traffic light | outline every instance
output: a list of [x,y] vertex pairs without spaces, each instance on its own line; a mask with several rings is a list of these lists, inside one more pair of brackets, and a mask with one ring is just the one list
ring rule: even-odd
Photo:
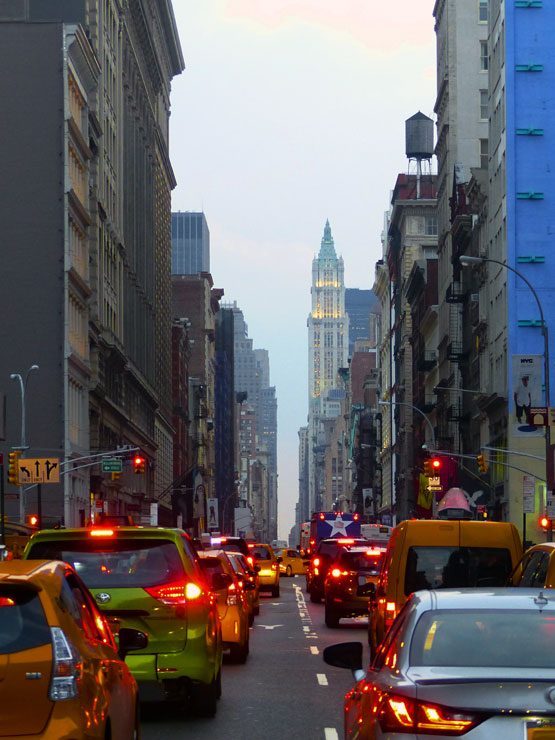
[[432,476],[436,477],[439,476],[440,472],[441,464],[441,460],[437,458],[432,458],[431,463]]
[[120,471],[116,471],[111,473],[111,480],[113,481],[117,481],[119,480],[121,476],[121,472]]
[[480,473],[486,473],[488,468],[487,463],[485,456],[485,455],[482,454],[477,456],[477,460],[478,466]]
[[133,459],[134,471],[135,474],[145,474],[146,460],[143,456],[137,455]]
[[9,453],[8,474],[8,483],[10,483],[17,486],[20,485],[19,478],[19,470],[18,466],[19,458],[22,453],[20,450],[15,450]]
[[551,529],[552,523],[550,518],[544,515],[540,518],[539,523],[540,527],[545,530]]
[[28,526],[35,528],[38,528],[39,520],[38,521],[38,516],[33,514],[27,514],[25,518],[26,518],[26,522]]
[[427,459],[428,460],[425,460],[423,465],[424,471],[424,475],[428,478],[432,476],[432,465],[431,460]]

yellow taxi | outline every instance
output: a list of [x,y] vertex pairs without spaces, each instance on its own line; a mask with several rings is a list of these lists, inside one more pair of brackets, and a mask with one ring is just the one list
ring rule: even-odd
[[222,640],[224,650],[229,650],[229,657],[233,662],[242,663],[246,662],[249,652],[249,617],[250,607],[242,587],[225,550],[202,550],[198,552],[200,563],[212,592],[216,595],[217,607],[221,626]]
[[249,543],[248,546],[250,553],[254,560],[254,564],[259,567],[260,591],[270,591],[271,595],[275,597],[280,597],[280,564],[278,559],[270,545],[263,543]]
[[507,584],[509,586],[513,586],[531,588],[555,588],[555,542],[546,542],[531,546],[525,553],[514,570]]
[[40,740],[104,740],[109,737],[125,740],[136,740],[140,734],[137,683],[123,659],[127,650],[145,648],[149,638],[138,630],[122,629],[119,634],[119,653],[106,620],[100,613],[86,587],[70,566],[59,561],[13,560],[0,563],[0,737]]
[[297,575],[305,575],[307,567],[310,562],[310,558],[304,559],[295,549],[283,549],[275,550],[275,554],[278,559],[281,558],[279,564],[281,576],[282,575],[289,577]]

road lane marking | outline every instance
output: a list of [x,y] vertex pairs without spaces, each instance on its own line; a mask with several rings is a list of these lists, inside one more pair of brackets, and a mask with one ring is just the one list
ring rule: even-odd
[[304,626],[302,627],[303,631],[308,632],[310,629],[310,627],[308,626]]
[[323,674],[319,673],[317,674],[316,674],[319,685],[326,686],[328,685],[328,681],[326,675],[327,674]]
[[310,646],[310,649],[311,653],[315,655],[319,654],[319,649],[315,646]]
[[257,626],[261,627],[268,630],[272,630],[279,627],[280,627],[284,626],[280,624],[274,625],[266,625],[258,624]]
[[337,730],[334,728],[325,728],[324,730],[325,736],[325,740],[339,740]]

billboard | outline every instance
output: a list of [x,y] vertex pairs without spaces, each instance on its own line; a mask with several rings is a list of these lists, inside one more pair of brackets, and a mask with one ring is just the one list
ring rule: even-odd
[[207,521],[207,526],[208,530],[213,530],[219,528],[218,504],[218,498],[207,498],[207,508],[208,512]]
[[529,415],[531,406],[541,406],[543,398],[542,379],[543,359],[542,355],[512,355],[512,371],[511,375],[512,397],[510,420],[514,437],[544,437],[544,429],[530,424]]

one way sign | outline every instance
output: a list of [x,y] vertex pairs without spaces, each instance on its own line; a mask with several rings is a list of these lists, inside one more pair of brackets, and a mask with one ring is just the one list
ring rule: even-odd
[[19,481],[22,486],[31,483],[59,483],[60,479],[59,466],[59,458],[44,458],[34,459],[31,458],[27,459],[19,459],[18,463],[19,473]]

